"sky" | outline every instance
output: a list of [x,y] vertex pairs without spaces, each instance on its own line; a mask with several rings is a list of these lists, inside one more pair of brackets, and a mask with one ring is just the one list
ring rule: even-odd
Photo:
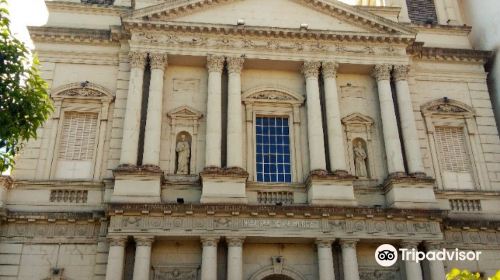
[[7,0],[8,4],[8,8],[10,15],[11,25],[10,25],[12,33],[20,40],[24,42],[32,49],[33,47],[33,43],[30,38],[28,33],[27,26],[39,26],[43,25],[47,22],[48,16],[48,12],[44,0]]

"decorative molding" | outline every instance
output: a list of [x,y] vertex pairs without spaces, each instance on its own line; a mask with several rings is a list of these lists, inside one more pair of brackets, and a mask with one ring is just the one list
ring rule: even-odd
[[202,236],[200,239],[203,246],[204,247],[217,247],[217,243],[219,242],[220,237],[212,237]]
[[52,202],[63,203],[61,202],[68,203],[87,203],[88,197],[88,190],[82,190],[62,189],[52,189],[50,193],[50,196],[49,201]]
[[209,72],[214,72],[221,73],[224,67],[224,63],[225,59],[223,56],[209,55],[207,57],[207,63],[206,65]]
[[331,61],[327,61],[329,62],[322,62],[322,74],[324,79],[329,78],[336,78],[336,76],[339,65],[338,63]]
[[287,277],[293,280],[303,280],[307,279],[305,276],[291,267],[284,264],[285,260],[282,256],[276,256],[271,258],[272,264],[268,266],[262,268],[255,272],[248,280],[259,280],[264,279],[269,276],[282,275]]
[[440,99],[434,100],[426,103],[421,106],[421,111],[424,116],[429,116],[435,114],[456,115],[463,116],[468,118],[472,118],[475,114],[475,112],[473,108],[462,102],[451,99],[445,97]]
[[157,69],[164,70],[164,68],[168,65],[168,61],[167,54],[161,53],[150,53],[149,56],[150,61],[151,69]]
[[164,266],[155,266],[153,270],[154,272],[154,280],[197,280],[197,275],[199,264],[194,264],[192,265],[186,265]]
[[342,123],[345,125],[356,125],[371,126],[374,124],[374,120],[370,117],[362,114],[360,113],[354,113],[342,118]]
[[155,241],[155,237],[153,236],[134,236],[134,239],[136,243],[136,246],[142,246],[151,247],[154,241]]
[[36,27],[32,26],[28,28],[32,40],[36,42],[48,42],[52,43],[59,42],[79,44],[116,44],[118,43],[111,40],[111,30],[91,29],[77,28],[55,27]]
[[396,81],[408,80],[408,75],[410,68],[410,66],[408,65],[394,65],[393,74],[393,80]]
[[112,236],[108,237],[109,246],[111,247],[114,246],[125,247],[125,246],[127,242],[127,237],[125,236]]
[[319,70],[321,66],[321,62],[317,61],[305,61],[302,67],[302,73],[303,73],[305,78],[318,78],[319,72]]
[[183,119],[186,120],[198,120],[202,118],[203,114],[195,109],[185,105],[176,108],[168,112],[166,115],[172,119],[179,120]]
[[243,70],[243,66],[245,59],[242,57],[229,57],[226,59],[228,71],[230,73],[241,73],[242,68]]
[[245,91],[242,95],[242,100],[245,104],[252,103],[272,103],[295,104],[300,105],[304,103],[305,100],[303,96],[284,88],[268,87],[258,87]]
[[245,239],[245,237],[226,237],[226,242],[229,247],[242,247]]
[[464,49],[443,48],[431,47],[423,47],[423,42],[414,42],[406,51],[416,59],[425,60],[432,60],[454,62],[462,62],[479,63],[484,64],[488,62],[493,56],[493,52],[491,51]]
[[54,100],[60,100],[66,98],[89,99],[101,99],[111,103],[114,97],[111,91],[106,88],[88,81],[84,81],[79,83],[72,83],[61,86],[53,89],[51,95]]
[[116,6],[111,6],[92,4],[86,4],[73,2],[59,1],[47,1],[46,5],[49,11],[50,12],[65,11],[69,11],[73,13],[88,14],[108,15],[121,16],[125,15],[129,13],[129,8]]
[[132,51],[130,52],[129,53],[129,59],[131,68],[137,68],[144,69],[145,65],[146,65],[147,53],[145,52],[136,51]]
[[372,76],[378,81],[385,80],[390,80],[391,75],[392,65],[383,64],[381,65],[376,65],[373,70],[372,72]]

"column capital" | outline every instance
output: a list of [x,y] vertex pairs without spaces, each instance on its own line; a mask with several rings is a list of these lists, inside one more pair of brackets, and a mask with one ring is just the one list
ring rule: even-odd
[[243,70],[244,61],[245,61],[244,57],[227,57],[226,59],[228,71],[230,73],[241,73],[242,68]]
[[393,80],[396,81],[407,80],[408,78],[408,73],[410,69],[410,66],[408,65],[395,65],[393,71]]
[[209,55],[207,57],[207,63],[206,65],[209,72],[217,72],[221,73],[224,66],[224,63],[225,59],[223,56]]
[[108,237],[109,246],[114,246],[125,247],[127,241],[127,237],[125,236],[112,236]]
[[154,243],[155,237],[153,236],[134,236],[134,239],[136,243],[136,246],[148,246],[148,247],[152,246],[153,241]]
[[321,65],[321,62],[315,61],[305,61],[302,67],[302,73],[304,74],[305,78],[311,78],[309,77],[317,78],[319,74],[319,69]]
[[386,64],[381,64],[375,66],[372,71],[372,75],[377,81],[386,80],[390,80],[392,65]]
[[226,237],[226,243],[227,243],[229,247],[241,247],[243,245],[245,238],[245,237],[236,236],[232,236],[230,237]]
[[129,54],[129,58],[131,67],[134,68],[139,68],[144,69],[146,63],[147,53],[143,52],[135,51],[130,51]]
[[339,64],[333,61],[325,61],[327,62],[322,62],[322,72],[323,78],[335,78],[336,76],[339,65]]
[[341,239],[339,242],[341,246],[342,249],[347,248],[356,248],[357,242],[360,240],[358,239]]
[[426,250],[431,251],[438,250],[442,249],[443,245],[443,242],[441,241],[424,241],[424,248],[425,246]]
[[168,61],[167,54],[163,53],[150,53],[149,55],[151,68],[154,69],[158,69],[162,70],[168,65]]
[[206,237],[201,237],[201,242],[204,248],[205,247],[217,247],[217,244],[220,238],[217,236],[204,236]]
[[402,240],[400,244],[401,247],[407,249],[416,249],[421,242],[420,240]]
[[316,244],[318,248],[331,248],[333,243],[334,239],[316,239],[315,244]]

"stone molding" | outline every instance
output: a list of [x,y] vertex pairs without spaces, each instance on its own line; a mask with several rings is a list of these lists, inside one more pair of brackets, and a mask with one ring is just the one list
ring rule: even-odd
[[486,64],[493,56],[493,51],[476,50],[466,49],[441,48],[435,47],[423,47],[423,42],[414,42],[407,50],[408,54],[412,55],[414,58],[422,60],[448,61],[453,62],[466,62]]
[[241,178],[248,178],[249,175],[247,171],[242,168],[236,167],[223,168],[208,166],[210,167],[205,167],[203,171],[200,174],[201,177],[222,177]]
[[226,59],[228,71],[230,73],[241,73],[245,60],[243,57],[227,57]]
[[111,247],[112,246],[125,247],[125,246],[127,242],[127,237],[125,236],[112,236],[108,237],[109,246]]
[[165,68],[168,64],[168,59],[167,54],[161,53],[151,53],[149,54],[151,69],[155,69],[164,70]]
[[226,241],[229,247],[242,247],[245,239],[245,237],[226,237]]
[[207,57],[207,62],[206,66],[209,72],[214,72],[221,73],[224,67],[224,63],[225,59],[223,56],[209,55]]
[[341,239],[339,242],[341,246],[342,249],[347,248],[351,248],[355,249],[357,244],[359,240],[360,239]]
[[318,78],[319,72],[319,70],[321,66],[321,62],[317,61],[305,61],[303,64],[302,68],[302,72],[304,75],[304,76],[306,79],[311,78]]
[[393,74],[393,80],[396,81],[404,81],[408,80],[408,74],[410,70],[410,66],[408,65],[394,65]]
[[382,65],[375,65],[375,66],[372,72],[372,76],[378,81],[385,80],[390,80],[391,76],[392,65],[384,64],[380,64]]
[[129,12],[129,8],[110,5],[92,5],[80,3],[71,2],[53,1],[47,1],[46,5],[50,12],[63,11],[70,11],[74,13],[85,14],[110,15],[117,16],[121,16],[125,15]]
[[144,69],[144,68],[146,64],[147,53],[146,52],[132,51],[130,52],[129,53],[129,59],[131,68],[135,68]]
[[323,78],[336,78],[336,76],[339,65],[338,63],[331,61],[327,61],[329,62],[322,62],[322,72]]
[[439,98],[441,99],[434,100],[421,105],[421,111],[424,116],[430,116],[435,114],[438,115],[450,115],[463,116],[466,118],[471,118],[475,116],[475,112],[473,108],[466,104],[462,102],[453,99],[443,98]]
[[55,27],[38,27],[32,26],[28,28],[31,37],[33,41],[38,42],[65,42],[69,43],[92,44],[101,44],[110,45],[108,44],[116,45],[119,41],[111,41],[112,35],[110,30],[89,29],[79,28]]
[[94,83],[86,81],[82,81],[82,82],[66,84],[67,85],[60,86],[52,90],[51,91],[51,97],[55,100],[61,100],[65,98],[78,99],[100,99],[109,103],[114,99],[112,92],[108,89],[104,87]]
[[142,246],[151,247],[154,241],[155,241],[155,237],[153,236],[134,236],[134,239],[136,243],[136,246]]
[[126,164],[122,164],[117,167],[117,168],[113,170],[113,174],[116,178],[116,175],[152,175],[163,174],[163,172],[160,168],[159,166],[153,165],[146,165],[138,166]]
[[242,102],[246,104],[257,103],[275,103],[295,105],[302,105],[306,99],[303,96],[287,89],[267,86],[259,87],[253,88],[243,92],[242,97]]
[[315,242],[318,248],[331,248],[334,240],[328,239],[317,239]]
[[217,247],[217,245],[220,239],[220,237],[214,237],[202,236],[200,239],[203,246],[204,247]]

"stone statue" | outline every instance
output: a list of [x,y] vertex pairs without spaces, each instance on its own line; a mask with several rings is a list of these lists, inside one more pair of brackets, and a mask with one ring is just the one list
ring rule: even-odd
[[182,134],[181,137],[180,141],[178,142],[176,146],[177,158],[177,169],[176,174],[189,174],[189,167],[190,149],[190,145],[188,141],[186,139],[186,135]]
[[354,150],[355,171],[355,175],[359,177],[368,177],[367,169],[366,167],[366,163],[367,155],[365,149],[364,149],[361,141],[357,141]]

